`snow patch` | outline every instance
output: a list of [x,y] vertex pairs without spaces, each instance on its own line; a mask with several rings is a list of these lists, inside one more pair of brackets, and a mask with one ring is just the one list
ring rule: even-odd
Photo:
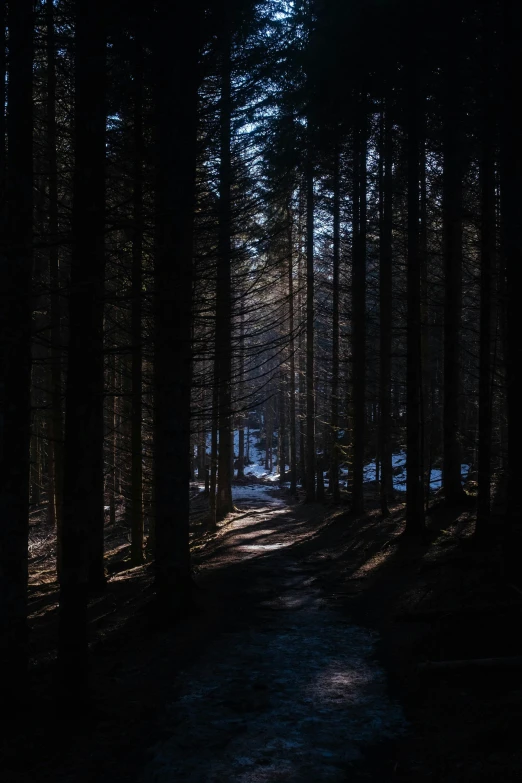
[[[393,476],[393,487],[398,490],[402,491],[406,491],[406,452],[402,451],[392,455],[392,467],[396,471]],[[374,459],[364,467],[364,482],[374,482],[376,479],[376,463]],[[432,469],[430,479],[430,486],[431,490],[437,490],[441,488],[442,484],[442,471],[438,469]],[[469,470],[469,465],[461,464],[461,470],[462,482],[465,483]],[[346,480],[339,482],[343,485],[346,484],[349,471],[347,467],[343,466],[340,470],[340,475]],[[329,474],[325,471],[325,482]]]

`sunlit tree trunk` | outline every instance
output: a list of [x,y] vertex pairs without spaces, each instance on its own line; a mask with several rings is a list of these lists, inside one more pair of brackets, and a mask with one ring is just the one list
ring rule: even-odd
[[59,578],[61,572],[63,477],[63,435],[61,349],[62,336],[61,332],[60,277],[58,234],[58,188],[57,165],[56,92],[56,65],[54,11],[54,0],[46,0],[47,55],[47,137],[49,176],[49,204],[48,223],[49,243],[50,321],[50,332],[51,344],[50,351],[51,365],[50,369],[51,409],[49,420],[49,464],[50,468],[49,501],[53,511],[52,515],[57,534],[57,570]]
[[296,348],[294,331],[295,327],[294,302],[294,281],[293,258],[293,222],[290,208],[289,207],[287,218],[288,224],[287,228],[288,232],[288,288],[289,310],[289,345],[290,355],[289,359],[290,377],[290,419],[289,423],[290,437],[290,491],[294,496],[297,491],[297,473],[296,404],[295,359],[295,352]]
[[244,311],[244,306],[242,300],[240,316],[239,362],[239,393],[240,403],[238,442],[238,460],[237,479],[244,479],[245,455],[245,433],[244,426],[247,413],[243,410],[245,402],[242,398],[244,397],[244,348],[245,334]]
[[217,521],[224,518],[233,510],[231,483],[232,445],[231,431],[232,413],[232,303],[231,280],[232,250],[231,238],[232,226],[231,193],[232,166],[231,149],[232,96],[231,91],[231,38],[230,23],[227,17],[223,23],[223,30],[221,38],[221,89],[220,112],[220,152],[219,175],[218,236],[217,292],[216,301],[216,359],[218,372],[219,410],[218,420],[219,436],[216,512]]
[[279,403],[279,418],[278,441],[278,461],[280,477],[280,483],[286,482],[286,412],[285,408],[286,386],[286,379],[285,374],[282,370],[280,374]]

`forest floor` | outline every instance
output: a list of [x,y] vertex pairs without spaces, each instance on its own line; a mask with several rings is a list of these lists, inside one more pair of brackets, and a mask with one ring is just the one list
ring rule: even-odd
[[402,539],[404,505],[398,502],[384,522],[370,501],[368,514],[356,520],[342,508],[297,503],[271,483],[235,487],[236,512],[210,536],[202,528],[204,500],[196,497],[193,548],[199,610],[172,630],[152,627],[149,613],[152,577],[150,566],[128,569],[128,543],[118,530],[108,530],[110,578],[107,591],[90,603],[93,713],[81,724],[54,715],[52,671],[56,625],[56,586],[43,544],[35,549],[31,571],[32,677],[34,699],[23,737],[5,749],[2,779],[9,783],[30,779],[35,783],[248,783],[346,781],[475,783],[522,781],[520,730],[522,723],[522,690],[519,672],[504,667],[421,673],[417,665],[424,661],[521,655],[521,595],[504,577],[500,549],[478,552],[466,545],[474,522],[469,509],[435,510],[430,519],[429,543],[420,544]]

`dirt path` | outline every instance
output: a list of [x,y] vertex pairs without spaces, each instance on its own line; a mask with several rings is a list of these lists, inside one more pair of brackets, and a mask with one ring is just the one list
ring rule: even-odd
[[[510,669],[418,679],[417,664],[425,660],[520,655],[520,612],[512,609],[464,618],[447,607],[507,602],[513,589],[502,581],[502,552],[468,552],[458,537],[475,523],[469,508],[433,511],[429,526],[430,543],[400,540],[405,508],[399,497],[389,519],[380,519],[377,497],[362,517],[351,516],[344,507],[292,504],[268,483],[233,487],[238,510],[213,536],[204,535],[205,498],[200,496],[199,521],[193,522],[193,559],[198,576],[197,609],[174,627],[160,626],[152,610],[153,570],[149,564],[137,569],[127,568],[122,542],[108,537],[109,565],[116,565],[105,595],[92,601],[90,628],[92,645],[89,711],[72,719],[55,708],[52,656],[55,637],[57,592],[45,570],[36,600],[50,609],[38,615],[31,631],[36,644],[41,631],[40,664],[32,673],[32,707],[16,740],[0,742],[2,782],[11,783],[223,783],[354,781],[381,783],[482,783],[522,781],[522,761],[520,750],[521,690]],[[440,622],[398,622],[405,611],[444,609]]]
[[236,489],[235,500],[242,512],[224,527],[201,555],[203,582],[209,582],[224,568],[230,588],[230,613],[226,629],[192,665],[177,675],[178,696],[167,708],[160,742],[151,747],[151,759],[136,778],[144,783],[269,783],[273,781],[320,781],[369,780],[366,759],[377,742],[399,736],[406,726],[401,710],[387,695],[386,676],[374,658],[375,634],[352,623],[333,607],[317,585],[311,566],[292,555],[292,547],[310,535],[310,527],[266,486]]

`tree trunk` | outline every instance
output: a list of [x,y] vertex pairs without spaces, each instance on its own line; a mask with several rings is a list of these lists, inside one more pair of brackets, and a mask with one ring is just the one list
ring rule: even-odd
[[135,34],[134,114],[134,155],[133,208],[132,268],[132,293],[131,328],[132,337],[131,378],[132,385],[131,398],[131,563],[134,567],[143,563],[143,544],[144,532],[143,499],[142,434],[142,262],[143,236],[143,160],[144,156],[143,137],[143,50],[138,30]]
[[340,259],[340,147],[339,140],[337,140],[334,152],[333,195],[333,267],[332,338],[332,379],[331,402],[332,452],[332,460],[330,474],[330,487],[334,504],[340,502],[339,474],[339,352],[340,329],[339,327]]
[[231,35],[228,17],[224,22],[221,44],[221,77],[220,134],[218,256],[216,310],[216,359],[218,371],[219,406],[219,440],[216,515],[217,521],[225,518],[233,509],[231,482],[232,443],[231,436],[232,400],[231,386],[232,380],[232,308],[231,275],[232,251],[231,239],[232,225],[231,192],[232,167],[231,154],[231,131],[232,109],[231,80]]
[[51,400],[51,410],[49,420],[49,461],[50,465],[49,502],[53,507],[53,514],[57,538],[57,572],[60,579],[61,567],[62,532],[63,516],[62,510],[63,494],[63,426],[62,403],[62,372],[60,284],[60,276],[58,236],[58,192],[57,159],[56,98],[56,63],[54,17],[54,0],[46,0],[47,50],[47,133],[49,176],[49,216],[48,230],[50,246],[49,253],[51,367],[50,372]]
[[104,583],[103,554],[104,499],[103,490],[103,323],[105,195],[105,55],[104,4],[99,0],[77,0],[75,39],[75,163],[73,189],[73,246],[72,250],[64,465],[63,537],[58,654],[63,700],[76,706],[86,698],[87,674],[87,593],[89,584],[98,586]]
[[356,513],[362,513],[364,509],[364,495],[363,491],[365,444],[365,399],[366,377],[366,211],[367,196],[366,194],[367,108],[366,94],[362,93],[358,101],[354,144],[354,176],[357,180],[354,184],[354,197],[358,202],[358,208],[355,212],[353,248],[352,289],[352,350],[353,354],[352,373],[353,431],[353,452],[351,494],[351,508]]
[[209,504],[210,528],[214,529],[216,525],[216,499],[217,479],[218,457],[218,431],[219,385],[217,366],[217,356],[214,362],[214,375],[212,393],[212,413],[211,436],[210,473]]
[[459,439],[460,423],[460,353],[462,302],[462,201],[463,155],[461,139],[463,118],[460,86],[460,12],[458,4],[452,10],[448,8],[448,28],[447,57],[445,77],[446,87],[443,150],[443,227],[445,287],[444,306],[444,329],[443,454],[443,482],[446,506],[457,505],[465,496],[461,480],[461,460]]
[[107,467],[108,477],[109,523],[112,527],[116,521],[116,451],[117,429],[117,402],[118,398],[116,392],[116,357],[114,353],[110,358],[109,362],[110,374],[110,386],[112,397],[110,404],[109,423],[110,422],[108,444],[108,463]]
[[[32,421],[30,447],[30,501],[32,505],[39,505],[40,501],[39,468],[39,418],[33,414]],[[31,383],[33,387],[36,385],[34,376]]]
[[432,415],[428,416],[431,399],[431,377],[429,353],[429,303],[428,280],[428,234],[426,163],[426,119],[424,114],[422,118],[422,135],[420,161],[420,237],[419,241],[421,286],[421,358],[422,364],[421,377],[421,471],[423,479],[425,510],[428,508],[431,484],[431,470],[427,469],[430,462],[432,432],[428,427],[428,421],[432,421]]
[[272,474],[273,466],[273,451],[274,429],[274,407],[272,398],[270,398],[267,403],[268,406],[266,418],[266,454],[267,458],[266,465],[267,470]]
[[[155,576],[159,617],[167,622],[179,617],[191,604],[191,567],[189,537],[191,348],[192,320],[193,236],[197,145],[198,69],[198,15],[193,5],[186,10],[185,25],[180,26],[177,7],[166,0],[161,1],[158,13],[156,32],[156,130],[157,254],[155,268],[155,358],[154,374],[156,418],[155,455],[156,522],[155,529]],[[172,121],[172,106],[179,110],[176,122]]]
[[264,427],[265,443],[265,447],[264,468],[266,472],[270,470],[269,439],[269,405],[270,399],[265,401],[264,408]]
[[2,0],[0,4],[0,210],[0,228],[3,234],[6,226],[4,225],[7,217],[5,213],[6,163],[6,115],[5,111],[6,103],[6,88],[7,84],[6,75],[6,42],[7,4],[6,0]]
[[[521,415],[517,374],[522,364],[522,344],[519,337],[520,285],[520,272],[522,265],[521,217],[522,213],[522,153],[519,141],[517,114],[519,99],[519,77],[522,64],[522,51],[520,45],[520,37],[522,33],[522,9],[517,0],[504,0],[503,81],[504,110],[502,120],[502,180],[501,184],[503,233],[504,245],[503,250],[506,284],[506,338],[505,342],[506,366],[508,446],[507,537],[508,568],[518,569],[519,542],[515,542],[516,525],[520,526],[520,496],[519,484],[522,472],[520,447],[521,435]],[[520,527],[517,534],[520,540]]]
[[476,534],[479,538],[486,533],[490,520],[492,424],[491,363],[492,310],[493,269],[495,265],[496,243],[495,180],[495,115],[492,98],[492,76],[491,69],[493,25],[490,12],[485,9],[483,21],[482,59],[483,75],[481,160],[480,165],[481,208],[481,226],[480,323],[479,352],[479,411],[478,434],[478,488]]
[[324,473],[324,463],[322,457],[317,460],[317,485],[316,500],[321,503],[325,501]]
[[299,477],[302,488],[306,487],[305,435],[306,419],[306,359],[303,336],[303,322],[305,321],[303,299],[303,262],[301,248],[301,220],[299,220],[299,226],[298,235],[299,239],[298,268],[298,311],[300,328],[299,329],[298,341],[299,409]]
[[4,249],[0,258],[0,567],[0,648],[2,705],[6,714],[15,716],[25,696],[28,657],[27,640],[27,609],[30,417],[31,351],[31,282],[33,263],[32,241],[33,183],[33,84],[33,3],[29,0],[9,3],[8,19],[9,33],[9,63],[7,137],[8,142],[5,202],[0,203],[2,234]]
[[278,457],[280,480],[281,485],[286,482],[286,450],[285,446],[286,436],[286,429],[285,400],[286,394],[285,373],[281,370],[280,377],[279,404],[279,417],[278,440]]
[[293,496],[297,493],[297,474],[296,411],[295,355],[295,338],[294,331],[295,327],[294,304],[293,255],[292,218],[290,207],[289,206],[287,215],[288,221],[288,287],[289,309],[289,344],[290,356],[289,360],[290,370],[290,419],[289,423],[290,437],[290,491]]
[[239,360],[239,394],[240,404],[238,442],[238,460],[237,479],[244,479],[245,453],[245,441],[244,434],[245,412],[243,408],[244,404],[243,395],[244,397],[244,340],[245,336],[244,321],[244,306],[242,299],[240,318]]
[[424,515],[421,443],[421,388],[422,378],[421,345],[421,272],[419,240],[419,198],[421,103],[417,52],[413,48],[408,66],[407,121],[408,132],[407,147],[408,185],[408,233],[407,256],[407,376],[406,380],[407,434],[407,457],[406,461],[407,485],[406,533],[416,535],[423,534],[425,528]]
[[315,399],[314,376],[314,175],[311,148],[310,140],[305,175],[306,183],[306,502],[315,502],[316,491],[315,486]]
[[390,98],[388,93],[382,117],[381,138],[381,152],[379,166],[380,184],[380,234],[379,257],[379,313],[380,317],[379,332],[380,359],[379,378],[379,448],[381,464],[380,497],[381,512],[384,518],[389,515],[388,503],[393,490],[391,431],[391,364],[392,342],[392,300],[393,288],[392,265],[392,170],[393,143]]

